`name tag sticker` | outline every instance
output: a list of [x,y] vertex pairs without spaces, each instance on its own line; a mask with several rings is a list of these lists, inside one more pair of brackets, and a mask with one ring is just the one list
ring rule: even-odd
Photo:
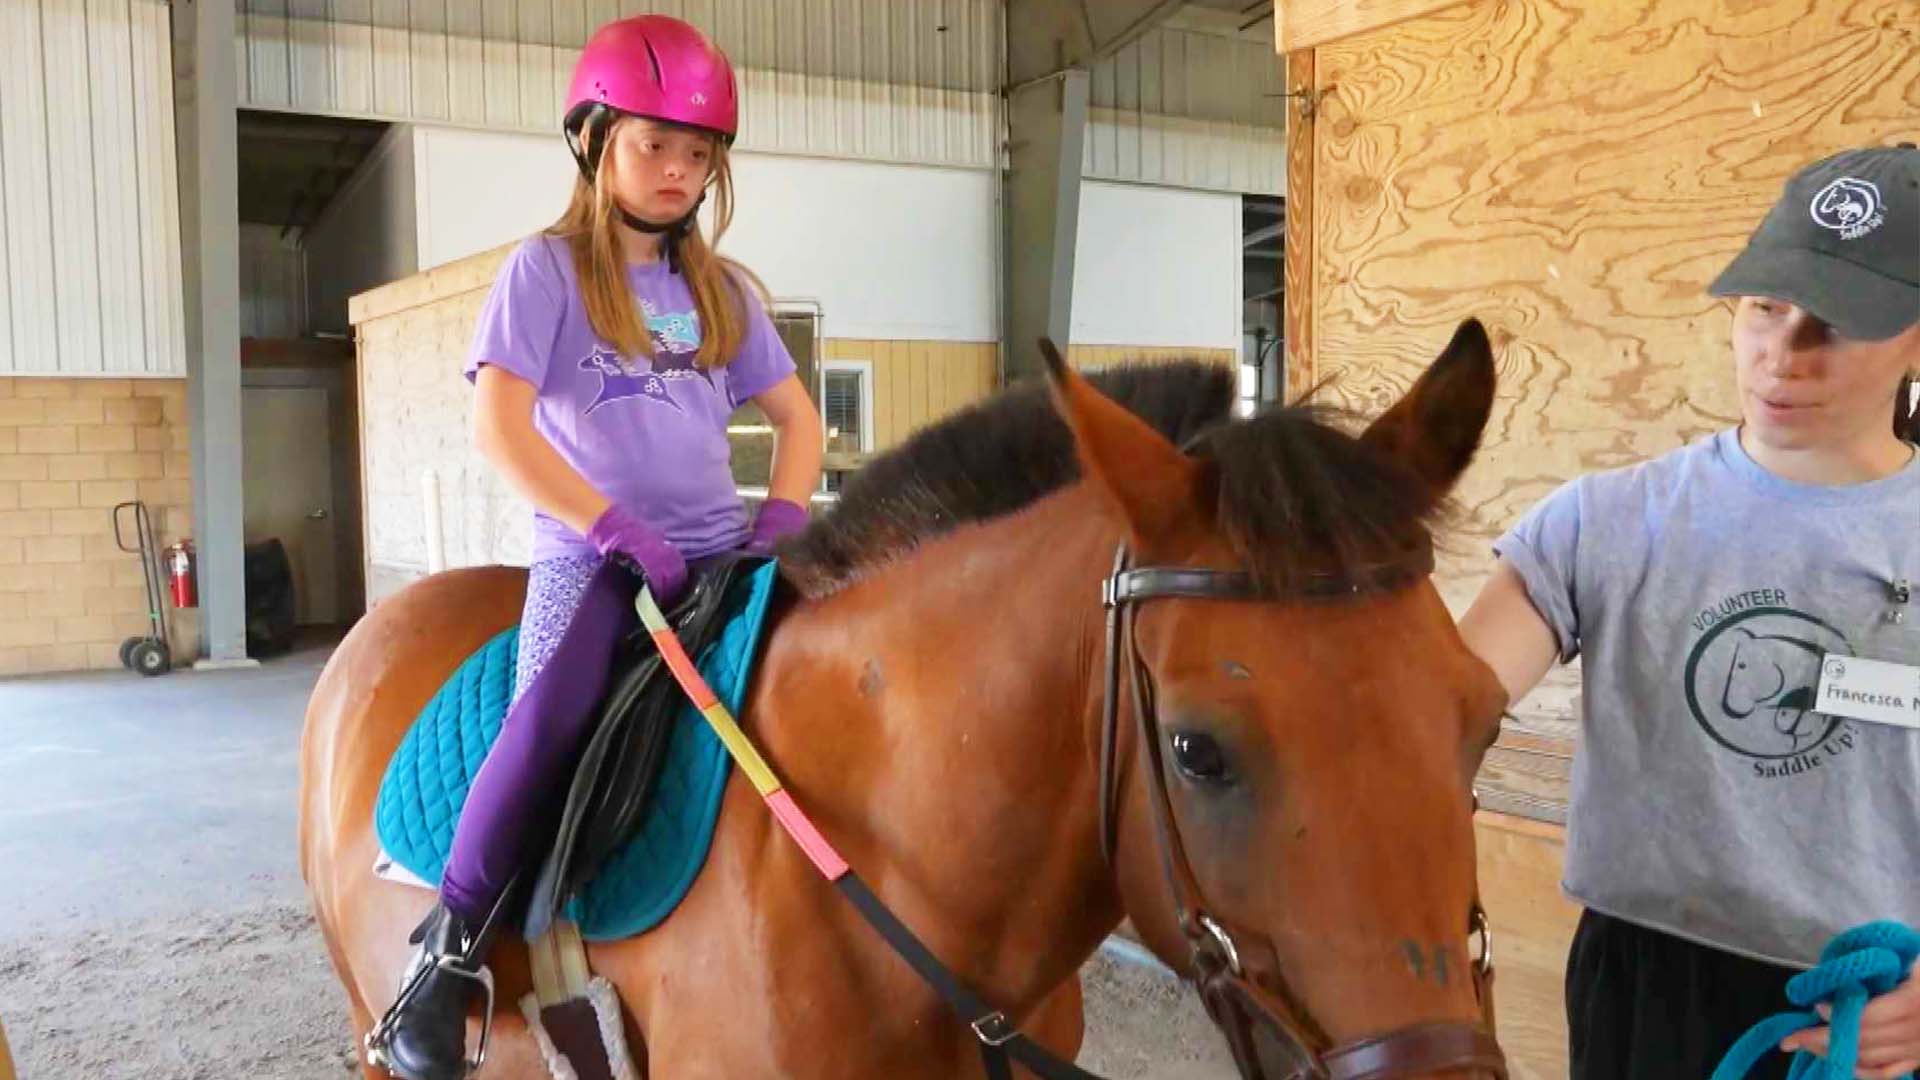
[[1864,721],[1920,729],[1920,666],[1854,657],[1830,656],[1823,663],[1814,709],[1820,713]]

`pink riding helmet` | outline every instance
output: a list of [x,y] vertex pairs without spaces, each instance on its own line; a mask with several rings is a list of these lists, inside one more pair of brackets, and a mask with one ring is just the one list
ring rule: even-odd
[[597,105],[637,116],[691,126],[711,132],[730,145],[737,132],[738,100],[734,72],[726,56],[696,28],[681,20],[661,15],[644,15],[610,22],[594,33],[584,48],[574,70],[568,95],[564,126],[572,142]]

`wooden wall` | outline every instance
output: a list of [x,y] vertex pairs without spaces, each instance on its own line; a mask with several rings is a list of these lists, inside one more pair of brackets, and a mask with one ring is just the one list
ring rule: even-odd
[[867,361],[873,364],[873,391],[874,451],[883,450],[898,443],[917,429],[988,395],[997,380],[997,346],[991,343],[826,339],[822,344],[822,356],[825,361]]
[[[1664,0],[1660,4],[1476,0],[1288,54],[1289,98],[1289,219],[1286,312],[1290,392],[1331,378],[1326,394],[1340,404],[1375,414],[1406,390],[1463,317],[1483,318],[1500,350],[1501,394],[1480,458],[1458,491],[1464,514],[1438,578],[1450,604],[1464,606],[1490,567],[1489,542],[1567,478],[1651,457],[1735,421],[1726,306],[1705,296],[1705,286],[1741,246],[1795,168],[1844,147],[1920,139],[1920,11],[1911,0]],[[1481,832],[1481,878],[1501,943],[1501,1031],[1521,1077],[1566,1075],[1560,979],[1576,910],[1557,894],[1561,834],[1555,826],[1506,820],[1511,827]],[[1563,670],[1518,709],[1478,780],[1484,804],[1547,821],[1563,819],[1578,692],[1577,672]]]
[[[874,448],[876,452],[894,446],[918,429],[990,394],[997,384],[997,348],[994,343],[930,342],[847,339],[825,339],[822,356],[827,361],[870,361],[874,368]],[[1135,361],[1197,358],[1232,364],[1237,358],[1231,349],[1073,345],[1068,348],[1069,361],[1077,367],[1099,367]]]
[[1475,827],[1480,887],[1492,930],[1496,971],[1495,994],[1497,1035],[1508,1056],[1513,1080],[1559,1080],[1567,1075],[1568,1038],[1563,1001],[1564,964],[1579,916],[1579,908],[1561,895],[1559,885],[1564,859],[1564,832],[1560,828],[1485,810],[1476,815]]
[[1450,600],[1467,598],[1487,567],[1486,542],[1568,477],[1656,455],[1735,420],[1725,307],[1704,292],[1799,165],[1843,147],[1920,137],[1920,10],[1909,0],[1665,0],[1658,4],[1478,0],[1313,49],[1310,84],[1326,94],[1307,123],[1295,152],[1311,154],[1311,274],[1309,306],[1310,375],[1338,379],[1331,392],[1340,402],[1374,412],[1408,385],[1464,316],[1487,320],[1500,349],[1502,397],[1484,452],[1461,491],[1472,514],[1460,557],[1445,569]]

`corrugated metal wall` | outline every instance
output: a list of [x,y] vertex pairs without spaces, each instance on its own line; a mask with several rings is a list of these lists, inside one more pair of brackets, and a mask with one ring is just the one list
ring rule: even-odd
[[168,8],[158,0],[0,0],[0,374],[184,375],[183,309]]
[[1153,31],[1096,66],[1090,78],[1090,116],[1082,168],[1088,177],[1242,193],[1283,194],[1285,189],[1284,110],[1284,66],[1267,42],[1172,28]]
[[[238,0],[240,95],[245,107],[543,133],[554,133],[572,64],[589,30],[618,16],[648,9],[684,17],[710,33],[742,69],[742,150],[983,168],[995,164],[1001,4],[994,0],[387,0]],[[1148,35],[1096,69],[1086,168],[1092,177],[1277,194],[1284,186],[1283,117],[1279,63],[1264,42],[1164,28]]]
[[981,167],[991,164],[999,34],[999,4],[983,0],[651,0],[645,4],[588,0],[239,0],[240,92],[243,106],[548,133],[555,132],[571,67],[589,30],[617,16],[648,9],[686,18],[710,33],[742,69],[742,149]]

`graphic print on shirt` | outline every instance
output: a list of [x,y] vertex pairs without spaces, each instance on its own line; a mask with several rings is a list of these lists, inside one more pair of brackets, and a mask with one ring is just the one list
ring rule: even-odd
[[1854,655],[1846,636],[1824,621],[1792,607],[1784,589],[1756,589],[1734,594],[1695,616],[1690,626],[1697,636],[1685,668],[1686,698],[1693,718],[1720,748],[1749,759],[1755,778],[1778,779],[1817,770],[1856,746],[1850,721],[1813,711],[1822,662],[1827,655]]
[[601,387],[584,412],[590,414],[602,406],[616,401],[638,398],[664,405],[681,412],[685,411],[670,393],[669,381],[703,379],[713,388],[711,373],[700,370],[694,361],[702,339],[697,311],[659,314],[650,300],[639,301],[656,353],[650,364],[629,360],[603,344],[596,343],[591,353],[579,362],[579,368],[601,375]]

